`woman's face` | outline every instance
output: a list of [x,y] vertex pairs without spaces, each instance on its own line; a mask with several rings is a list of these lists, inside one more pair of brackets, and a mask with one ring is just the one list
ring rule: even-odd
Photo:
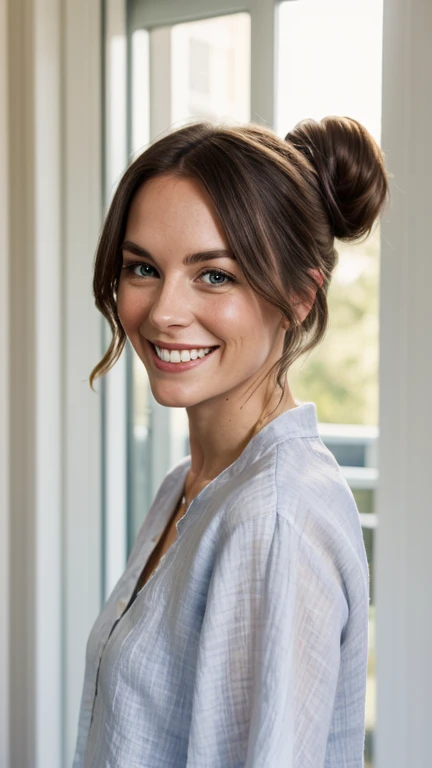
[[247,397],[249,387],[258,383],[282,352],[284,332],[281,313],[257,295],[248,284],[239,265],[229,252],[226,239],[205,190],[195,181],[160,175],[144,184],[133,199],[127,222],[117,304],[120,321],[136,352],[146,367],[155,400],[166,406],[188,407],[230,399],[235,396]]

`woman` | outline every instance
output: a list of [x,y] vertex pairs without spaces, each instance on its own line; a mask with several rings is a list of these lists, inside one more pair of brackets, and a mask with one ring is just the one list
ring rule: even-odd
[[123,768],[356,768],[363,765],[368,609],[368,569],[357,507],[335,459],[319,439],[315,403],[296,403],[285,375],[294,359],[320,342],[327,325],[326,291],[337,260],[333,239],[353,240],[369,232],[388,194],[382,153],[367,131],[353,119],[328,117],[320,122],[303,121],[283,141],[262,126],[218,127],[203,123],[190,125],[162,138],[135,160],[121,180],[102,231],[96,259],[94,285],[97,306],[109,322],[114,336],[107,353],[92,373],[91,381],[107,372],[118,358],[127,336],[147,370],[152,393],[161,405],[187,408],[191,454],[167,474],[141,528],[124,573],[99,616],[89,637],[75,766]]

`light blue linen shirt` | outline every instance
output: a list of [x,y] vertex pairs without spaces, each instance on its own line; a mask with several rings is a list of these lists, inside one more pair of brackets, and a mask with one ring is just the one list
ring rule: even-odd
[[181,494],[191,458],[186,458],[166,476],[140,530],[126,568],[92,629],[87,646],[86,667],[74,768],[360,768],[363,764],[369,589],[369,573],[357,506],[335,459],[319,437],[315,403],[305,402],[277,417],[254,436],[238,459],[220,474],[194,500],[177,524],[178,537],[127,611],[123,613],[143,567]]

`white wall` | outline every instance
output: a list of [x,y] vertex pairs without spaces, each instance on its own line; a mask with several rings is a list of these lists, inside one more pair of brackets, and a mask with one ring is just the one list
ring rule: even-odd
[[101,603],[101,460],[100,398],[88,387],[88,375],[101,353],[101,326],[91,293],[92,264],[101,218],[101,74],[100,70],[101,10],[99,0],[0,0],[0,357],[0,680],[0,768],[57,768],[71,764],[83,675],[85,641]]
[[382,143],[392,178],[392,202],[382,227],[380,346],[380,431],[377,545],[376,549],[377,667],[377,768],[428,768],[431,764],[430,731],[432,715],[431,693],[432,679],[431,639],[432,635],[431,589],[432,581],[432,504],[431,500],[432,424],[431,392],[432,370],[431,248],[432,104],[430,85],[432,78],[432,5],[429,0],[384,0],[384,50]]
[[12,765],[33,765],[36,748],[36,699],[34,654],[36,646],[36,566],[37,552],[35,540],[37,482],[35,440],[37,394],[36,389],[36,346],[35,285],[37,272],[35,238],[35,173],[34,42],[33,4],[24,0],[8,4],[7,44],[9,97],[8,101],[9,221],[9,315],[8,320],[10,355],[9,359],[10,477],[10,547],[9,594],[10,616],[10,757]]

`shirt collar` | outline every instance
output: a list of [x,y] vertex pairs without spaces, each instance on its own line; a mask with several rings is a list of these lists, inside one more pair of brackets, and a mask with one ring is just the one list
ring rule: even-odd
[[[192,515],[187,512],[179,522],[179,528],[183,527],[186,517],[190,520],[194,515],[193,509],[198,509],[205,500],[208,493],[212,493],[216,488],[235,477],[254,461],[282,442],[296,438],[310,438],[319,437],[316,404],[312,402],[302,402],[296,401],[300,403],[295,407],[284,412],[275,418],[254,435],[238,458],[207,485],[192,502],[191,508]],[[179,463],[171,476],[168,493],[172,496],[170,506],[177,501],[182,492],[186,475],[190,467],[190,455]]]

